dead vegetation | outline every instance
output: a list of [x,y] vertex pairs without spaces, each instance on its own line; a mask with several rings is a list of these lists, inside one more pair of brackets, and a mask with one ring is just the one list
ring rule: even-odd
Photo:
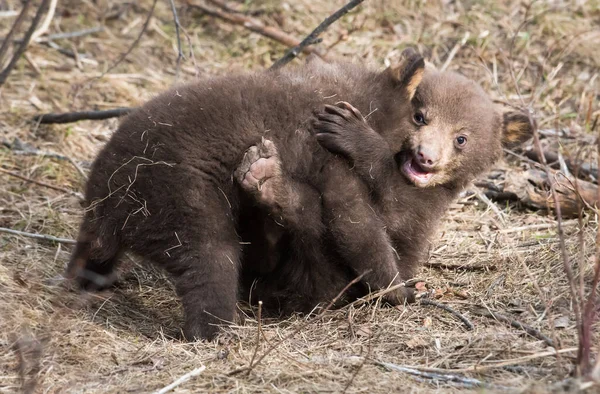
[[[421,294],[451,309],[474,326],[472,330],[454,314],[433,305],[418,304],[400,308],[380,307],[377,301],[285,320],[260,320],[258,312],[240,304],[241,319],[214,343],[184,343],[178,340],[181,310],[170,284],[163,274],[128,257],[124,259],[119,287],[100,294],[67,293],[59,280],[72,246],[55,239],[35,239],[7,233],[0,233],[0,391],[5,392],[152,392],[174,383],[175,389],[197,392],[414,392],[472,390],[523,392],[574,392],[594,385],[593,381],[576,378],[579,326],[569,282],[564,272],[560,238],[553,215],[509,199],[495,205],[481,192],[465,194],[448,214],[429,259],[415,282]],[[117,125],[115,119],[48,125],[31,120],[40,113],[103,110],[136,106],[162,89],[200,74],[221,74],[238,69],[266,69],[289,48],[264,36],[206,14],[185,2],[174,0],[181,27],[181,52],[170,2],[60,1],[45,32],[29,45],[0,89],[0,227],[70,240],[75,235],[81,212],[78,195],[89,163]],[[596,136],[599,131],[600,8],[597,2],[437,2],[368,0],[333,25],[312,48],[328,55],[363,58],[382,67],[395,59],[406,45],[415,46],[439,67],[457,70],[481,83],[500,100],[533,108],[544,149],[557,154],[552,167],[597,185]],[[229,2],[224,12],[250,18],[299,40],[345,2],[283,2],[257,0],[245,3]],[[594,270],[597,218],[593,210],[563,219],[564,251],[573,270],[576,298],[585,300],[591,290]],[[506,188],[507,179],[494,173],[539,170],[526,152],[515,152],[482,182]],[[24,6],[17,0],[0,1],[0,36],[5,37]],[[599,340],[592,338],[590,375],[600,381]],[[21,40],[37,11],[38,1],[30,4],[26,18],[12,40]],[[17,41],[0,61],[0,69],[4,70],[18,46]],[[209,1],[203,5],[219,9],[221,1]],[[544,201],[553,201],[540,187]]]

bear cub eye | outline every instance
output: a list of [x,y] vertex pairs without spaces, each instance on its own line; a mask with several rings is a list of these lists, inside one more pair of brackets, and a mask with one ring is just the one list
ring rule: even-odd
[[466,145],[467,141],[467,138],[464,136],[458,136],[455,141],[458,148],[462,148]]
[[422,126],[422,125],[426,125],[426,122],[423,114],[419,111],[418,111],[413,115],[413,119],[417,125]]

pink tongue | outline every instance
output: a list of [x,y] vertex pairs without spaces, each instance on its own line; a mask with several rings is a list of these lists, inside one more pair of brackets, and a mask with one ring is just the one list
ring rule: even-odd
[[415,160],[414,157],[411,161],[411,167],[413,171],[416,175],[423,175],[421,176],[427,175],[430,173],[424,170],[423,170]]

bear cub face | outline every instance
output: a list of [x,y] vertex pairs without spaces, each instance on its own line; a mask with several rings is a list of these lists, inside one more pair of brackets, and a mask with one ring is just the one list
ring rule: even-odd
[[503,106],[494,104],[487,94],[474,82],[458,74],[450,72],[440,72],[428,67],[425,72],[412,100],[413,111],[409,125],[405,124],[404,139],[401,143],[401,149],[395,156],[401,172],[408,182],[419,188],[431,188],[437,186],[462,186],[487,168],[501,156],[503,146],[509,146],[520,143],[531,136],[530,121],[525,113],[510,110]]

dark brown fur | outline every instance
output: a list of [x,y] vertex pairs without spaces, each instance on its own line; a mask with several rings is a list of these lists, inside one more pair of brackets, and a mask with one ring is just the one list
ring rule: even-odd
[[[406,147],[408,131],[416,129],[411,122],[412,106],[406,94],[423,64],[415,57],[410,61],[380,74],[352,64],[315,64],[289,71],[234,76],[206,80],[166,92],[126,118],[94,163],[85,194],[90,205],[83,220],[77,245],[67,272],[86,288],[105,285],[97,280],[110,276],[121,252],[127,249],[163,267],[171,274],[183,303],[185,318],[184,335],[189,339],[214,337],[218,324],[233,320],[241,267],[245,270],[244,279],[261,277],[269,294],[296,294],[283,300],[290,307],[310,305],[328,298],[357,274],[372,268],[364,283],[377,289],[410,277],[431,230],[461,185],[443,187],[435,194],[395,181],[391,158]],[[388,151],[373,141],[373,152],[380,152],[374,162],[377,174],[372,183],[367,165],[374,157],[356,157],[354,171],[346,163],[323,150],[311,133],[310,119],[314,110],[342,99],[351,102],[364,113],[372,112],[368,125],[387,142]],[[256,208],[254,197],[239,188],[232,175],[247,148],[260,143],[262,137],[273,141],[281,159],[282,172],[299,198],[270,212],[285,220],[285,230],[278,236],[264,207]],[[281,255],[264,256],[261,251],[263,247],[275,248]],[[484,137],[495,141],[501,138],[490,131]],[[376,214],[371,214],[371,197],[376,199]],[[390,298],[400,301],[404,295],[400,291]],[[405,209],[418,200],[413,210]]]
[[[232,176],[246,149],[266,137],[274,141],[282,155],[285,174],[292,174],[296,183],[311,200],[318,199],[331,162],[346,172],[339,179],[348,178],[348,166],[322,149],[311,134],[310,118],[314,110],[343,98],[366,108],[371,105],[380,109],[374,115],[385,130],[400,132],[407,105],[405,89],[411,74],[370,71],[361,66],[350,64],[314,64],[290,71],[241,75],[210,79],[168,91],[128,116],[95,160],[86,189],[86,198],[89,203],[81,227],[77,245],[67,271],[68,277],[76,278],[81,286],[91,288],[104,286],[102,280],[112,273],[122,251],[128,249],[166,269],[173,278],[184,307],[185,318],[184,335],[190,339],[195,337],[212,338],[218,329],[217,324],[234,319],[240,266],[243,261],[260,270],[261,261],[247,257],[256,252],[256,244],[246,245],[244,241],[268,242],[263,236],[256,236],[256,225],[246,219],[257,215],[253,201],[240,191]],[[325,264],[321,236],[323,229],[322,215],[318,213],[301,227],[289,231],[291,251],[302,250],[304,255]],[[422,68],[422,58],[416,57],[403,67]],[[261,271],[273,271],[268,263]]]

